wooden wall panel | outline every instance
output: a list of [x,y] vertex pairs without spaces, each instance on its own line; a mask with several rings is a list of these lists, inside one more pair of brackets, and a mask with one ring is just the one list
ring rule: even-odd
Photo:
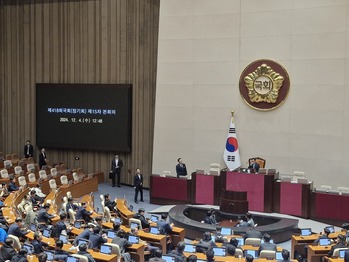
[[[158,38],[159,10],[160,0],[35,0],[5,0],[0,2],[0,84],[1,94],[0,119],[2,126],[0,133],[0,151],[7,153],[17,152],[22,155],[22,148],[28,138],[35,144],[35,84],[40,82],[55,83],[133,83],[132,152],[128,154],[120,153],[124,163],[122,183],[131,184],[135,168],[140,167],[145,177],[145,186],[149,186],[149,176],[151,172],[153,145],[157,54]],[[46,149],[51,162],[64,161],[70,168],[81,167],[87,172],[102,171],[108,173],[114,152]],[[128,174],[127,169],[132,169],[132,174]],[[80,160],[75,160],[75,156],[79,156]]]

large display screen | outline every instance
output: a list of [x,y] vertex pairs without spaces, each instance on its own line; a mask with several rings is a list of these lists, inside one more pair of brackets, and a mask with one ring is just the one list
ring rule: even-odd
[[131,128],[132,106],[132,85],[128,84],[47,84],[41,83],[36,85],[36,138],[37,146],[44,147],[74,149],[104,150],[113,151],[130,152],[131,148],[132,126]]

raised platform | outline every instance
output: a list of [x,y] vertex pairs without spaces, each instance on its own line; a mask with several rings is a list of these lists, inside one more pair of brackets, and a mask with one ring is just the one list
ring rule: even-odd
[[[181,205],[177,205],[169,210],[169,220],[179,227],[185,228],[186,238],[192,239],[201,238],[203,233],[207,231],[211,232],[216,230],[216,226],[205,224],[200,222],[205,218],[208,209],[200,207]],[[275,243],[280,243],[291,239],[291,235],[298,229],[298,220],[294,219],[282,218],[270,216],[254,215],[253,218],[258,225],[256,229],[263,233],[267,233],[271,235]],[[236,221],[239,216],[243,216],[243,214],[230,214],[221,212],[216,209],[216,215],[217,221],[229,221],[231,220]],[[245,227],[230,227],[234,230],[234,234],[244,234],[251,228]]]

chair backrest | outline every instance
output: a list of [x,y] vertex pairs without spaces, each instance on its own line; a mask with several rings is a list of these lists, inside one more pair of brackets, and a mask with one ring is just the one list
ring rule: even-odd
[[56,168],[51,168],[50,173],[52,176],[52,177],[56,177],[58,173]]
[[74,209],[69,209],[68,213],[69,211],[70,220],[70,224],[74,224],[75,220],[76,220],[74,211],[72,210]]
[[31,183],[36,182],[36,178],[34,173],[30,173],[28,176],[28,181]]
[[79,262],[89,262],[87,257],[82,255],[76,254],[72,254],[73,257],[79,258]]
[[27,160],[27,163],[30,164],[34,164],[34,160],[33,157],[29,157]]
[[339,257],[340,253],[340,250],[348,250],[348,248],[336,248],[335,250],[334,248],[333,255],[335,257]]
[[17,250],[20,250],[21,249],[21,245],[20,241],[18,237],[11,234],[9,234],[8,237],[9,238],[13,239],[14,243],[13,247]]
[[10,168],[12,165],[12,161],[10,160],[5,160],[4,163],[4,167],[6,168]]
[[10,178],[9,177],[9,175],[7,169],[3,169],[0,171],[1,177],[1,178],[6,179]]
[[267,250],[262,250],[259,255],[259,259],[260,258],[275,259],[276,254],[275,251]]
[[261,239],[257,238],[246,238],[245,243],[245,245],[253,245],[257,246],[258,244],[258,247],[261,243]]
[[14,171],[15,175],[19,175],[21,173],[22,169],[22,167],[20,166],[16,166],[14,169]]
[[12,154],[6,154],[5,159],[8,160],[12,160]]
[[39,173],[39,177],[42,179],[46,179],[47,177],[47,175],[46,170],[40,170]]
[[28,172],[32,172],[33,168],[35,171],[35,165],[33,163],[29,163],[28,165],[27,163],[27,170]]
[[235,252],[235,256],[243,257],[243,253],[242,249],[238,248],[236,248]]
[[67,191],[66,195],[67,195],[68,198],[73,198],[71,191]]
[[25,186],[27,184],[26,179],[24,176],[20,176],[18,179],[19,185],[21,186]]
[[14,162],[18,162],[19,161],[19,157],[18,157],[17,153],[13,153],[12,156],[12,161]]
[[105,243],[105,245],[108,245],[112,247],[112,254],[116,254],[117,256],[117,262],[121,262],[121,253],[119,245],[112,243]]
[[137,223],[140,230],[142,229],[142,225],[140,220],[135,218],[129,218],[129,225],[130,227],[131,223]]
[[111,215],[110,211],[108,207],[104,207],[104,217],[106,221],[106,222],[110,222],[111,220]]
[[64,175],[60,177],[61,184],[63,185],[67,185],[69,183],[68,180],[67,176]]
[[[212,163],[210,164],[209,173],[212,174],[219,175],[220,173],[220,164],[216,163]],[[215,173],[216,172],[218,173]]]
[[57,185],[55,179],[50,179],[49,181],[49,185],[52,190],[56,190],[57,189]]
[[78,182],[79,178],[78,174],[75,172],[73,172],[73,175],[72,173],[74,181],[77,182]]
[[[260,157],[253,157],[255,158],[255,162],[258,163],[260,168],[265,168],[266,164],[266,160]],[[252,162],[252,159],[254,158],[250,158],[249,161],[249,166]]]
[[172,171],[164,170],[162,173],[162,177],[171,176],[172,173],[170,172]]
[[321,185],[320,188],[321,189],[328,192],[331,190],[332,190],[332,186],[326,185]]

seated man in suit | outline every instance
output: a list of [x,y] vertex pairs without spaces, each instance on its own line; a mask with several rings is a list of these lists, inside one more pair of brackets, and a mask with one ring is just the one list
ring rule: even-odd
[[167,220],[167,215],[168,214],[164,213],[162,214],[161,215],[161,219],[160,219],[155,223],[157,223],[157,227],[160,229],[160,233],[163,234],[167,235],[171,233],[172,231],[173,223],[169,224],[166,220]]
[[35,233],[34,234],[34,238],[32,242],[30,243],[33,245],[34,249],[34,254],[39,254],[45,251],[44,247],[47,247],[48,245],[48,244],[42,241],[43,237],[41,232],[37,232]]
[[337,237],[336,243],[338,244],[336,244],[331,246],[331,250],[329,251],[327,256],[330,257],[332,257],[334,250],[338,248],[348,248],[348,246],[346,244],[346,238],[343,234],[339,234]]
[[92,220],[91,215],[94,212],[90,211],[90,212],[85,208],[87,208],[87,204],[86,202],[82,202],[81,205],[77,211],[76,216],[76,220],[81,219],[82,219],[86,222],[90,222]]
[[206,232],[203,234],[203,238],[197,243],[196,248],[196,252],[200,252],[204,253],[208,251],[208,250],[214,248],[212,247],[217,247],[217,246],[214,241],[213,241],[211,237],[211,233],[210,232]]
[[246,231],[246,234],[244,236],[244,240],[246,240],[248,238],[258,238],[262,239],[263,237],[260,231],[259,231],[254,228],[249,229],[251,230]]
[[16,178],[13,176],[11,176],[10,179],[10,181],[8,185],[8,192],[11,192],[19,190],[19,186],[18,188],[15,183],[16,182]]
[[78,248],[79,252],[78,250],[77,254],[85,256],[88,260],[88,262],[96,262],[95,260],[89,252],[87,251],[88,247],[85,243],[81,244],[80,244]]
[[38,212],[37,221],[39,222],[47,224],[45,225],[52,224],[52,218],[56,217],[55,216],[53,213],[52,215],[48,213],[49,210],[51,205],[47,203],[43,206],[43,208]]
[[271,237],[269,234],[265,233],[263,237],[264,241],[265,242],[261,244],[258,251],[260,255],[260,252],[263,250],[277,251],[277,247],[276,244],[272,243],[270,243]]
[[256,162],[256,158],[252,158],[249,166],[247,167],[250,169],[254,169],[257,174],[260,168],[259,164]]
[[64,244],[62,240],[57,240],[55,243],[54,260],[57,261],[65,261],[69,254],[68,252],[63,250],[63,246]]
[[22,218],[16,218],[15,223],[11,224],[8,231],[8,235],[13,235],[18,237],[19,238],[25,238],[25,236],[28,232],[28,230],[24,229],[26,230],[22,229],[23,222],[22,224]]
[[97,226],[93,228],[93,232],[91,234],[90,232],[89,239],[91,244],[91,248],[94,249],[98,249],[100,246],[101,245],[107,242],[108,239],[106,235],[105,234],[101,235],[100,233],[101,229],[99,226]]
[[145,218],[144,213],[145,215],[145,209],[143,208],[139,208],[138,213],[136,213],[133,217],[140,220],[142,225],[142,229],[147,228],[151,227],[150,226],[150,223],[148,218]]
[[324,228],[323,232],[321,234],[313,243],[314,244],[318,244],[321,238],[322,239],[327,239],[329,238],[330,230],[328,228]]
[[281,253],[283,258],[283,260],[279,260],[279,262],[286,262],[290,261],[290,254],[288,250],[284,249],[283,249]]

